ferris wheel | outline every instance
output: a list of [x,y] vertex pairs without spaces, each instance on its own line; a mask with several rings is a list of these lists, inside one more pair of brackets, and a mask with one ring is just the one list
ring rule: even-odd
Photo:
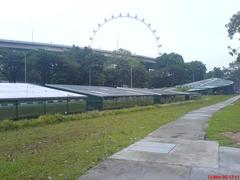
[[158,55],[161,55],[160,50],[161,46],[159,42],[160,39],[156,32],[156,31],[153,27],[152,29],[151,23],[146,22],[144,18],[139,18],[138,15],[133,15],[135,16],[130,15],[129,13],[125,15],[120,13],[119,15],[113,15],[109,18],[105,18],[103,22],[98,24],[97,28],[93,30],[93,33],[91,37],[90,38],[90,46],[92,49],[94,42],[94,41],[100,29],[106,24],[117,19],[122,18],[126,18],[134,20],[139,22],[149,29],[152,33],[155,40],[157,52]]

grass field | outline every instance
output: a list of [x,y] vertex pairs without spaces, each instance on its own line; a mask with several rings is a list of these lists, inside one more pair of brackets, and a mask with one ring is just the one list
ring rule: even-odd
[[[238,102],[231,106],[229,106],[223,109],[223,110],[216,113],[214,115],[210,121],[209,123],[209,127],[207,130],[207,138],[210,140],[214,140],[218,141],[220,145],[227,146],[240,147],[240,144],[236,144],[240,142],[240,115],[240,101],[238,101]],[[236,139],[233,138],[237,133],[239,137],[236,137]]]
[[[9,130],[0,132],[0,179],[75,179],[100,162],[110,155],[116,152],[138,140],[164,124],[174,120],[185,113],[195,109],[222,101],[230,97],[228,96],[208,96],[194,102],[189,102],[178,104],[156,106],[152,106],[145,109],[141,107],[138,111],[138,107],[133,110],[130,108],[126,110],[114,110],[113,113],[107,113],[98,117],[89,118],[78,120],[68,121],[46,125],[42,125],[15,130]],[[72,116],[65,116],[68,118],[72,118]]]

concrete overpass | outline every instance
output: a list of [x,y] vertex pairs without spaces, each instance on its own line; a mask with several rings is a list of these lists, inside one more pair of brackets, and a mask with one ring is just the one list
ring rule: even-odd
[[[18,50],[33,50],[42,49],[50,51],[58,52],[62,52],[68,49],[72,48],[72,46],[64,45],[52,44],[35,42],[19,41],[12,40],[8,40],[0,39],[0,48],[8,48]],[[142,60],[146,63],[153,64],[155,63],[155,58],[151,57],[144,56],[138,55],[131,55],[134,57],[140,60]],[[106,56],[112,56],[112,51],[103,50],[97,49],[93,49],[94,51],[102,53]]]

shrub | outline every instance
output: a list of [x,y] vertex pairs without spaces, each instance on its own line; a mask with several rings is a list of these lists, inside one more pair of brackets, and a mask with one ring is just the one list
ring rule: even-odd
[[0,130],[3,131],[11,129],[15,129],[17,127],[13,120],[10,120],[6,119],[8,120],[3,120],[0,124]]

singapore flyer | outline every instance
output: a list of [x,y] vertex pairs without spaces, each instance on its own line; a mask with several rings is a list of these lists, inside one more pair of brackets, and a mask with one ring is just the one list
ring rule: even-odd
[[[159,42],[160,39],[157,33],[156,29],[153,28],[150,22],[147,22],[144,18],[140,18],[138,15],[122,14],[121,13],[117,15],[113,15],[109,18],[106,18],[100,23],[97,26],[93,31],[92,35],[90,38],[90,47],[94,49],[101,48],[99,49],[109,50],[113,45],[114,47],[113,49],[123,48],[127,47],[128,43],[133,45],[129,48],[125,48],[132,51],[132,47],[136,47],[142,45],[142,49],[141,52],[149,48],[152,52],[148,52],[146,51],[145,55],[155,56],[159,56],[161,54],[160,51],[161,46]],[[111,41],[111,42],[108,48],[102,46],[106,41]],[[108,28],[112,22],[112,33]],[[119,21],[123,19],[128,21]],[[132,21],[136,22],[138,23],[133,23]],[[151,46],[147,46],[148,43]]]

